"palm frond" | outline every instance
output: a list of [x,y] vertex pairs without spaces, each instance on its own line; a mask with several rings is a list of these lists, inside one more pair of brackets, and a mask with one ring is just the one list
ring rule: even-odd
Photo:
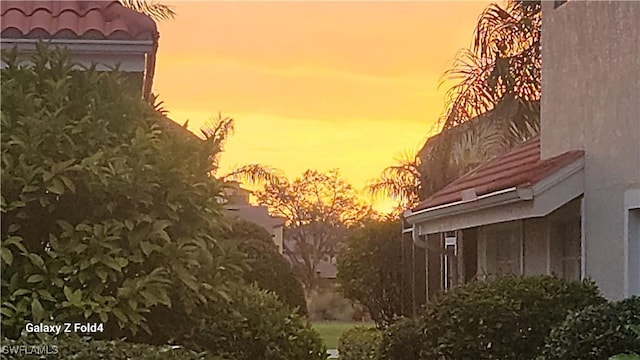
[[458,53],[452,68],[444,74],[443,80],[452,80],[456,83],[447,94],[448,99],[446,107],[440,122],[444,128],[451,128],[468,121],[496,107],[506,96],[511,95],[527,101],[537,101],[540,97],[541,83],[540,79],[541,59],[540,37],[541,33],[541,20],[540,1],[507,0],[505,7],[493,4],[488,7],[480,17],[474,35],[474,41],[471,49]]
[[158,21],[174,19],[176,15],[176,11],[175,11],[173,6],[166,5],[154,0],[119,0],[120,3],[125,7],[139,12],[147,15],[153,19]]
[[206,150],[210,154],[209,159],[211,161],[213,172],[217,171],[218,158],[224,150],[224,144],[228,138],[233,133],[234,127],[234,120],[229,117],[223,117],[219,112],[216,118],[209,120],[205,126],[200,129],[205,138],[204,145],[207,149]]
[[149,98],[149,102],[153,107],[155,111],[164,116],[168,115],[168,110],[165,109],[163,101],[159,100],[159,96],[156,94],[152,93]]
[[240,167],[227,174],[222,177],[223,181],[234,180],[244,180],[254,184],[260,184],[264,183],[275,184],[282,182],[284,178],[284,176],[280,170],[259,164],[249,164]]

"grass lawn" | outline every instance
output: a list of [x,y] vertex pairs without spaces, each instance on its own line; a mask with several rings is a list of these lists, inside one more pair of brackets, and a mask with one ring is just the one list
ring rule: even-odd
[[375,325],[371,322],[332,322],[329,321],[325,322],[313,322],[312,324],[314,329],[319,333],[321,337],[323,342],[328,349],[338,349],[338,340],[341,334],[346,330],[353,327],[358,326],[366,326],[371,327]]

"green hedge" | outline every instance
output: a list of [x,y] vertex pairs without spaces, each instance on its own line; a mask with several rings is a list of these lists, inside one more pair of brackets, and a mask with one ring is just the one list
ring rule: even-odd
[[339,354],[341,360],[378,360],[380,355],[380,346],[382,335],[376,328],[370,328],[357,326],[347,330],[340,336],[338,348]]
[[319,336],[311,327],[307,319],[296,313],[292,313],[290,308],[279,301],[276,295],[250,286],[239,286],[229,290],[229,301],[213,302],[188,316],[191,321],[182,323],[182,328],[175,327],[176,332],[184,334],[182,338],[175,341],[192,349],[214,353],[236,360],[317,360],[324,359],[325,350]]
[[203,353],[198,353],[175,346],[158,346],[130,343],[121,340],[113,341],[89,341],[76,336],[46,337],[37,338],[33,336],[12,340],[6,339],[2,340],[2,359],[13,360],[60,359],[91,360],[105,359],[116,360],[219,360],[223,358]]
[[570,314],[562,324],[553,330],[546,342],[543,353],[538,360],[563,360],[567,359],[596,360],[606,359],[616,354],[633,352],[640,353],[640,338],[628,327],[631,325],[640,324],[640,297],[635,297],[618,302],[614,302],[590,307],[573,314]]
[[533,359],[539,354],[550,331],[564,320],[567,314],[605,301],[592,281],[569,281],[547,276],[537,277],[507,277],[488,282],[475,282],[446,293],[435,301],[428,303],[422,318],[425,329],[420,358],[429,359],[486,359],[519,360]]
[[420,320],[412,318],[403,318],[398,320],[383,330],[383,336],[380,349],[380,359],[385,360],[419,360],[422,337],[423,324]]

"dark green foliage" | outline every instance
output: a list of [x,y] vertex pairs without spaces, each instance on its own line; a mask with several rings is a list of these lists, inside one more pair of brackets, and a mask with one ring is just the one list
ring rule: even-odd
[[428,304],[421,317],[424,328],[420,359],[483,359],[522,360],[533,359],[539,354],[550,331],[564,320],[567,314],[604,301],[594,283],[589,281],[574,282],[546,276],[537,277],[507,277],[488,282],[474,282],[448,292]]
[[[121,340],[107,341],[88,341],[76,336],[67,336],[61,335],[57,337],[45,337],[37,338],[33,336],[16,340],[3,339],[2,344],[2,359],[11,360],[61,359],[94,360],[102,359],[119,360],[141,359],[150,360],[220,360],[221,358],[203,353],[199,353],[181,348],[168,346],[155,346],[140,344],[128,343]],[[20,346],[27,346],[21,350]]]
[[175,341],[191,348],[215,353],[234,360],[315,360],[324,359],[324,350],[321,340],[304,317],[292,312],[290,308],[282,304],[275,295],[253,287],[237,286],[229,292],[230,301],[219,300],[193,313],[189,324],[178,323],[182,328],[176,327],[174,331],[185,335]]
[[2,87],[1,130],[2,172],[1,223],[2,323],[4,336],[16,338],[26,322],[52,321],[57,322],[87,320],[106,323],[105,337],[115,337],[147,329],[146,318],[150,309],[177,303],[187,311],[221,295],[227,282],[239,278],[239,271],[220,241],[211,236],[220,228],[221,213],[216,198],[221,192],[221,183],[210,176],[215,149],[210,142],[194,142],[175,132],[164,131],[159,124],[165,120],[137,95],[129,91],[125,80],[118,72],[75,71],[63,51],[49,51],[41,47],[31,66],[19,65],[14,53],[3,53]]
[[338,350],[340,355],[340,359],[345,360],[379,360],[380,344],[382,336],[379,330],[372,328],[357,326],[347,330],[340,336]]
[[613,302],[590,307],[568,316],[564,322],[553,330],[546,342],[543,353],[538,360],[601,360],[617,354],[633,352],[640,353],[640,338],[628,327],[631,325],[640,324],[640,297],[635,297],[618,302]]
[[269,232],[261,226],[252,222],[237,218],[230,220],[230,225],[228,229],[225,233],[226,236],[236,241],[251,240],[258,240],[271,245],[275,245]]
[[401,225],[395,221],[370,222],[350,236],[347,243],[347,247],[338,256],[338,281],[341,286],[341,290],[346,297],[364,306],[378,326],[382,327],[390,323],[401,314],[402,280]]
[[403,318],[398,320],[383,330],[383,337],[381,341],[380,352],[380,359],[385,360],[419,360],[422,337],[423,324],[418,319],[412,318]]
[[255,283],[259,288],[275,293],[284,304],[288,305],[293,309],[298,309],[298,313],[305,316],[308,314],[304,291],[289,262],[279,253],[268,232],[260,226],[253,223],[241,220],[235,220],[231,226],[231,231],[227,236],[237,244],[240,252],[246,255],[247,262],[249,269],[243,273],[244,280],[250,284]]

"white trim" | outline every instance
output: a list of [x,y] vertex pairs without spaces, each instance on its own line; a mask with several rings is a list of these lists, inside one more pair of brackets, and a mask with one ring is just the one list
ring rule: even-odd
[[624,215],[623,213],[624,224],[623,236],[624,272],[623,276],[624,282],[624,298],[629,297],[632,295],[639,295],[637,294],[631,294],[630,283],[631,285],[630,262],[630,242],[631,240],[629,232],[631,211],[636,209],[640,209],[640,189],[630,189],[625,192],[624,197]]
[[18,44],[23,43],[34,44],[40,42],[58,44],[93,44],[116,45],[153,45],[153,40],[114,40],[82,39],[37,39],[15,38],[2,38],[0,41],[3,43],[14,43]]
[[465,201],[458,201],[421,210],[414,213],[410,209],[403,214],[408,223],[415,224],[430,219],[451,215],[457,215],[468,212],[480,210],[485,208],[498,206],[522,200],[520,197],[516,188],[514,187],[482,195],[473,200]]
[[153,52],[153,41],[149,40],[132,41],[128,40],[79,40],[57,39],[18,39],[4,38],[0,40],[0,49],[16,47],[21,51],[35,51],[37,43],[42,43],[45,45],[54,45],[68,47],[72,52],[83,53],[113,53],[136,54],[144,54]]
[[520,270],[519,268],[520,273],[520,277],[525,275],[525,258],[526,260],[525,253],[525,225],[523,220],[519,220],[519,240],[520,238],[519,244]]
[[581,280],[586,278],[587,274],[586,273],[586,258],[587,253],[586,244],[586,224],[585,213],[586,215],[585,206],[585,197],[583,196],[580,202],[580,208],[581,224],[580,229],[581,235],[580,233],[581,241],[580,245],[581,247]]

